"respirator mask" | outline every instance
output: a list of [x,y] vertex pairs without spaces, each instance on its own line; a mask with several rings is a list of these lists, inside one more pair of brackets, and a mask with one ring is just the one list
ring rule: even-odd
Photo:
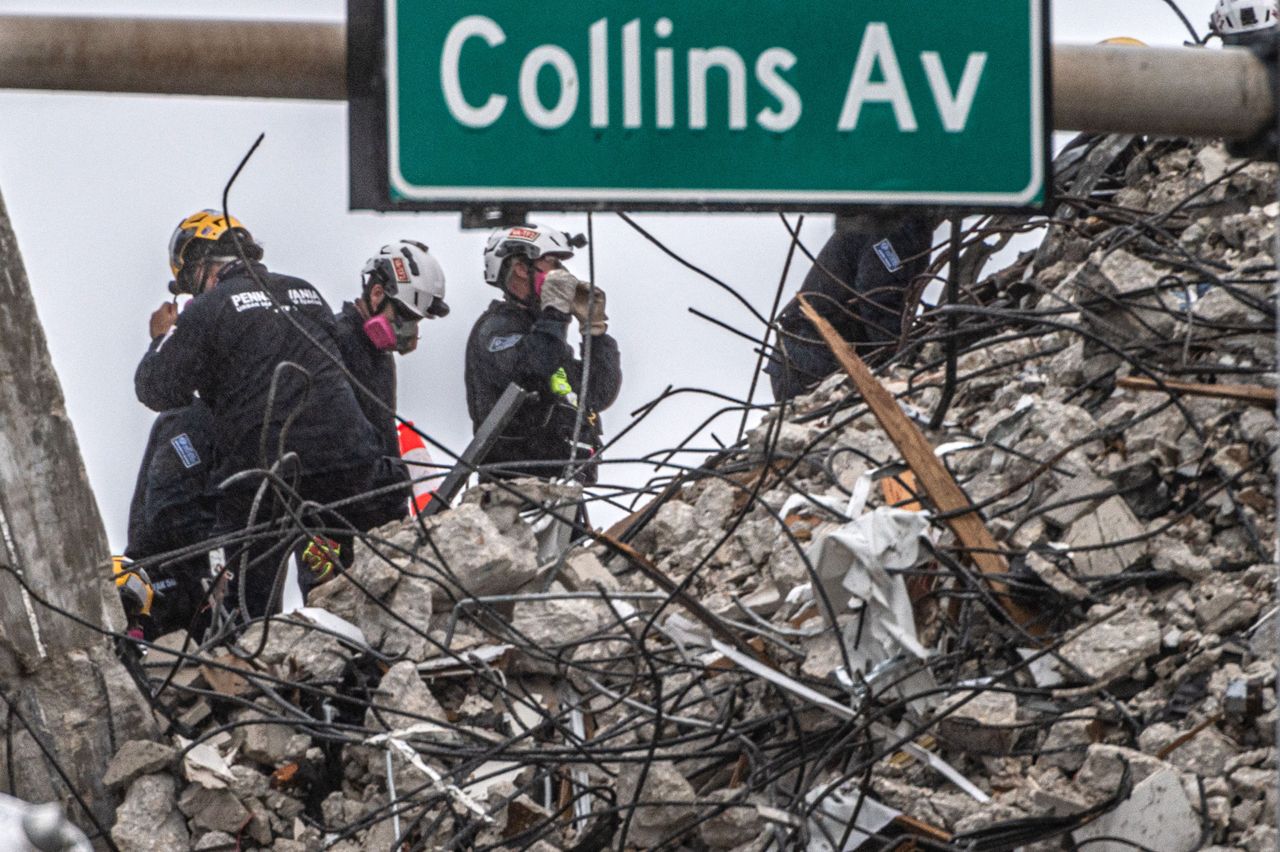
[[394,351],[405,354],[415,349],[417,339],[416,321],[406,321],[397,316],[393,319],[380,314],[365,321],[363,328],[365,333],[375,348],[381,351]]

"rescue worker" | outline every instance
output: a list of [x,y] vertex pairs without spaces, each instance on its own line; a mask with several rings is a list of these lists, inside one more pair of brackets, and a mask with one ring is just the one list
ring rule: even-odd
[[[342,370],[332,311],[318,291],[304,280],[271,272],[261,263],[262,249],[238,221],[213,210],[202,210],[181,221],[170,240],[169,257],[177,291],[195,295],[178,318],[175,305],[165,302],[150,316],[151,343],[134,374],[138,400],[159,412],[192,404],[196,391],[212,411],[214,439],[213,483],[217,486],[215,536],[244,529],[266,471],[293,452],[297,463],[281,465],[276,474],[293,485],[299,498],[324,505],[361,494],[371,488],[380,447],[374,428],[366,419]],[[264,615],[278,566],[283,562],[282,546],[257,543],[247,546],[254,559],[246,577],[234,577],[241,564],[234,549],[226,561],[232,583],[244,582],[250,617]],[[362,529],[358,502],[336,515],[309,516],[310,523],[340,528],[344,520]],[[268,521],[277,507],[269,489],[254,521]],[[227,478],[245,471],[260,471],[226,484]]]
[[[601,444],[599,412],[612,405],[622,383],[617,341],[607,333],[606,296],[598,287],[589,305],[590,287],[562,266],[586,242],[544,225],[523,225],[493,231],[484,250],[484,282],[503,291],[504,299],[492,302],[474,325],[466,347],[465,378],[468,409],[474,428],[478,429],[510,382],[538,395],[522,406],[486,457],[486,475],[501,477],[530,476],[561,478],[571,457],[577,460],[571,475],[588,485],[596,481],[595,463],[582,465],[582,460],[593,459]],[[590,371],[584,399],[584,365],[567,339],[570,319],[591,336]],[[576,453],[573,443],[580,405],[583,409]]]
[[[1210,19],[1210,27],[1213,33],[1219,36],[1224,46],[1248,49],[1268,66],[1273,88],[1277,85],[1277,63],[1280,59],[1280,4],[1275,0],[1218,0]],[[1280,133],[1272,122],[1250,138],[1227,140],[1226,147],[1228,154],[1234,157],[1275,161],[1280,154]]]
[[798,293],[781,311],[777,320],[777,341],[765,371],[770,377],[775,400],[784,401],[807,392],[839,368],[837,361],[803,312],[797,296],[801,295],[865,358],[893,348],[901,337],[907,290],[928,265],[935,220],[924,214],[861,214],[844,218],[817,256]]
[[1280,18],[1276,0],[1218,0],[1210,19],[1210,27],[1213,33],[1218,35],[1225,46],[1250,47],[1264,45],[1275,39]]
[[[450,312],[445,300],[445,275],[440,265],[422,242],[404,240],[386,245],[364,264],[360,297],[344,304],[335,318],[337,342],[346,365],[357,382],[372,393],[372,397],[357,389],[356,396],[361,408],[378,434],[381,455],[376,484],[383,485],[410,481],[410,473],[400,459],[400,440],[394,413],[397,409],[396,368],[393,353],[408,354],[417,348],[420,320],[446,316]],[[381,494],[377,507],[368,513],[375,526],[403,517],[407,513],[409,490]]]
[[208,559],[203,553],[171,562],[154,559],[207,539],[214,526],[214,491],[209,476],[213,453],[213,416],[207,405],[197,397],[190,405],[160,413],[153,424],[136,481],[128,518],[128,542],[123,556],[134,562],[147,562],[146,573],[155,595],[148,612],[139,621],[145,638],[149,640],[189,625],[204,595],[201,582]]

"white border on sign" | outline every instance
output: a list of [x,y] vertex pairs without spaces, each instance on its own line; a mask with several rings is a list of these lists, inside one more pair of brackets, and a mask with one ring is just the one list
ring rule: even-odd
[[618,201],[693,204],[723,202],[750,204],[772,202],[786,204],[886,204],[903,203],[987,206],[1029,206],[1044,186],[1044,159],[1038,155],[1038,146],[1044,144],[1044,86],[1043,25],[1040,0],[1029,0],[1031,37],[1031,94],[1030,127],[1032,174],[1028,186],[1016,193],[877,192],[805,190],[671,190],[600,188],[522,187],[499,188],[420,186],[407,181],[400,170],[399,153],[397,0],[386,0],[386,69],[388,100],[388,174],[391,185],[405,200],[429,202],[501,202],[522,203]]

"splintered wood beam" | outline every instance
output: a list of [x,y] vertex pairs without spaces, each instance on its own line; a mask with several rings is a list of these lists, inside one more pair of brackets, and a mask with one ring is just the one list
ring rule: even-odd
[[1118,387],[1134,390],[1163,392],[1174,391],[1194,396],[1239,401],[1274,410],[1277,403],[1277,389],[1262,386],[1234,384],[1211,384],[1166,380],[1159,383],[1150,378],[1129,376],[1117,380]]
[[1037,615],[1009,596],[1007,586],[998,578],[1008,575],[1008,565],[999,546],[966,494],[955,481],[917,425],[904,413],[894,397],[881,385],[852,347],[804,298],[799,298],[802,310],[815,327],[917,479],[925,494],[941,514],[951,515],[946,522],[973,562],[988,580],[992,594],[1009,617],[1020,626],[1028,626],[1036,620]]

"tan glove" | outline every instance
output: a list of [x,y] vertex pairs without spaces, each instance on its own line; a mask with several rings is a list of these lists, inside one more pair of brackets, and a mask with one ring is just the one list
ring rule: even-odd
[[572,307],[575,293],[581,282],[567,270],[557,269],[548,273],[542,284],[540,296],[540,304],[542,308],[553,308],[567,315],[572,313]]
[[588,329],[591,336],[597,336],[607,332],[606,293],[601,289],[597,287],[592,295],[589,283],[580,281],[573,300],[572,311],[574,317],[578,320],[580,327]]

